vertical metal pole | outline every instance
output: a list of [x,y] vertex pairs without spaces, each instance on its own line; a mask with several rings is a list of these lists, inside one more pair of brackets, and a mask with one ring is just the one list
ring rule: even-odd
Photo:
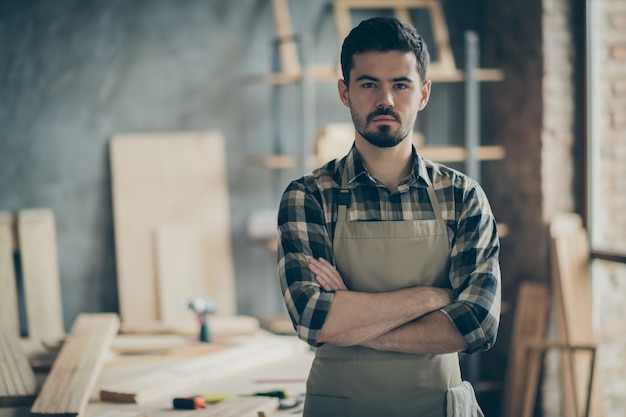
[[[465,33],[465,120],[466,174],[477,182],[480,182],[480,174],[479,163],[476,153],[479,143],[480,127],[479,123],[480,117],[480,104],[479,87],[475,72],[478,67],[478,37],[475,32],[469,31]],[[480,353],[476,353],[467,357],[466,366],[466,376],[469,381],[474,384],[480,381],[480,376],[481,360]]]
[[476,33],[472,31],[465,32],[465,120],[466,174],[478,182],[480,182],[480,169],[479,162],[477,158],[477,149],[479,145],[480,133],[480,97],[479,84],[475,74],[478,67],[479,53],[478,37]]
[[316,101],[314,81],[311,79],[311,75],[308,70],[308,60],[307,54],[312,50],[313,46],[308,32],[305,27],[301,34],[301,47],[302,75],[300,79],[301,85],[302,110],[301,121],[302,129],[300,166],[303,174],[308,173],[313,167],[311,163],[311,158],[314,146],[313,139],[315,135],[316,107],[315,103]]

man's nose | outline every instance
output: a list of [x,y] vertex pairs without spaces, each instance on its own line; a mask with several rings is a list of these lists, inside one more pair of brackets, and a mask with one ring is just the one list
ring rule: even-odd
[[394,100],[393,95],[391,89],[385,88],[381,88],[378,95],[376,104],[378,108],[393,108],[394,106]]

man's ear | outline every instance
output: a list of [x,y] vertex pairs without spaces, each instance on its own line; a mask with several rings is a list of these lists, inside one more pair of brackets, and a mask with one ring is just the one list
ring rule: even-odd
[[337,84],[338,88],[339,96],[341,101],[344,105],[345,107],[349,107],[349,100],[348,87],[344,81],[344,80],[340,79]]
[[425,80],[421,87],[420,96],[419,111],[423,110],[426,106],[429,100],[431,89],[431,84],[432,84],[430,80]]

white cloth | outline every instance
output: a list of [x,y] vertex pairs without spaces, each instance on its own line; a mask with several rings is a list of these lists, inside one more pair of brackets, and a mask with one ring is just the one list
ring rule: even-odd
[[485,417],[477,401],[472,385],[468,381],[464,381],[459,385],[452,388],[447,391],[447,417]]

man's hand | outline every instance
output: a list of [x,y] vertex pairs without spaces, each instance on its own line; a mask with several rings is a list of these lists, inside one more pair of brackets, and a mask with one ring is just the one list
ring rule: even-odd
[[320,285],[327,291],[348,290],[341,276],[334,266],[324,259],[322,258],[317,259],[313,258],[309,258],[309,269],[315,274],[315,278]]

